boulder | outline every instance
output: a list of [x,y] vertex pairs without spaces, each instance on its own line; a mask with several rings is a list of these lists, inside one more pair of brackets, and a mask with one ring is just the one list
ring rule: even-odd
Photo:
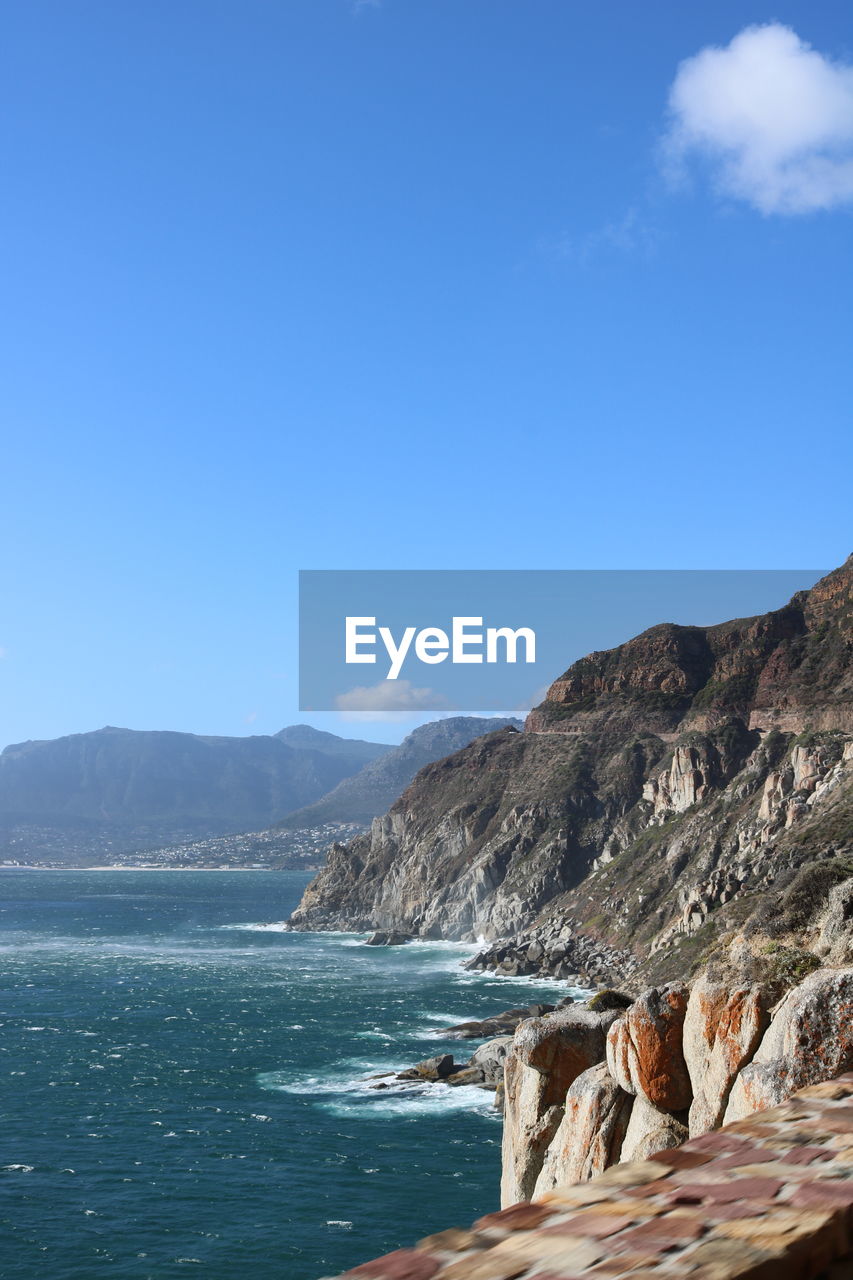
[[604,1057],[607,1029],[618,1013],[610,1011],[599,1014],[574,1006],[541,1018],[526,1020],[519,1025],[505,1061],[502,1203],[511,1204],[531,1197],[548,1147],[563,1117],[563,1107],[568,1089],[577,1077]]
[[634,1100],[625,1134],[623,1139],[619,1158],[621,1162],[627,1162],[647,1159],[659,1152],[679,1146],[686,1141],[689,1135],[683,1111],[680,1117],[655,1106],[639,1093]]
[[503,1082],[505,1061],[513,1040],[512,1035],[503,1035],[488,1041],[477,1049],[470,1059],[469,1066],[478,1068],[482,1071],[485,1082],[496,1085]]
[[521,1061],[538,1072],[548,1074],[552,1079],[552,1089],[555,1094],[564,1097],[570,1085],[578,1075],[605,1057],[607,1030],[618,1015],[618,1011],[612,1010],[596,1013],[576,1005],[561,1009],[547,1016],[523,1021],[516,1030],[513,1048]]
[[483,1085],[485,1081],[484,1071],[478,1067],[470,1065],[466,1067],[460,1067],[448,1076],[444,1078],[444,1083],[450,1086],[472,1085],[476,1086]]
[[562,1119],[565,1089],[560,1092],[549,1075],[527,1065],[513,1047],[507,1056],[504,1076],[503,1109],[504,1114],[502,1156],[501,1201],[503,1207],[531,1198],[547,1150]]
[[751,1063],[743,1068],[733,1086],[725,1115],[726,1124],[783,1102],[794,1092],[806,1086],[828,1080],[853,1068],[853,968],[817,970],[787,994],[778,1007]]
[[545,1153],[541,1170],[534,1185],[533,1196],[539,1198],[557,1186],[578,1183],[596,1176],[618,1161],[631,1116],[633,1099],[618,1086],[602,1061],[579,1075],[568,1090],[562,1118]]
[[617,1082],[629,1095],[641,1094],[655,1106],[672,1111],[687,1109],[692,1099],[691,1081],[683,1055],[682,1036],[688,997],[688,988],[681,983],[671,983],[659,988],[653,988],[640,996],[609,1029],[606,1053],[609,1070]]
[[428,1081],[444,1080],[455,1072],[461,1069],[454,1061],[453,1055],[443,1054],[421,1061],[412,1068],[399,1074],[397,1079],[418,1079]]
[[375,931],[367,941],[365,945],[376,946],[386,946],[403,945],[411,940],[411,935],[398,931]]
[[[479,1021],[473,1020],[454,1025],[443,1030],[441,1036],[463,1039],[477,1039],[496,1036],[513,1032],[522,1020],[541,1015],[554,1009],[554,1005],[540,1004],[522,1008],[515,1008],[506,1010]],[[566,1003],[573,1004],[569,999]]]
[[718,1127],[722,1123],[731,1090],[738,1073],[752,1058],[770,1021],[765,992],[758,986],[743,986],[733,989],[702,976],[691,987],[683,1029],[683,1053],[694,1094],[689,1113],[689,1136],[698,1136]]

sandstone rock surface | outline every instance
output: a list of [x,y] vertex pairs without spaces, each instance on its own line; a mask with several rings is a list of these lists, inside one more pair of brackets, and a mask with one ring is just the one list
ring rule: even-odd
[[599,1174],[619,1159],[632,1110],[632,1099],[613,1081],[605,1063],[601,1062],[585,1071],[575,1079],[566,1096],[563,1116],[549,1146],[534,1187],[534,1197],[538,1198],[557,1186],[585,1181]]
[[824,969],[814,972],[787,994],[777,1009],[751,1063],[742,1070],[734,1084],[725,1114],[725,1124],[777,1105],[798,1089],[830,1079],[853,1068],[853,968],[838,970]]
[[690,1105],[692,1094],[691,1082],[683,1054],[683,1027],[688,999],[688,988],[679,982],[646,991],[612,1026],[608,1033],[606,1054],[608,1066],[613,1077],[626,1092],[633,1095],[641,1094],[655,1106],[674,1111],[683,1110]]
[[750,1061],[770,1020],[765,996],[757,985],[731,989],[702,975],[691,987],[683,1029],[683,1052],[693,1092],[689,1115],[689,1130],[691,1138],[710,1131],[722,1123],[731,1090],[738,1072]]

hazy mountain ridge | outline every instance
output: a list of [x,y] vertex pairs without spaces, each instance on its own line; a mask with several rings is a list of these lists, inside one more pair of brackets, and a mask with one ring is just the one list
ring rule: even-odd
[[96,858],[100,846],[106,855],[115,845],[131,849],[269,827],[291,810],[320,797],[344,778],[389,749],[387,745],[342,739],[304,726],[292,726],[273,736],[232,737],[121,729],[109,726],[98,731],[12,745],[0,753],[0,825],[4,854],[25,860],[28,850],[53,850],[66,832],[72,849]]
[[421,768],[460,749],[482,735],[507,726],[522,727],[522,722],[513,718],[460,717],[441,719],[416,728],[400,744],[366,765],[357,773],[343,780],[320,800],[291,814],[279,825],[288,828],[305,828],[332,821],[354,821],[367,824],[387,810],[411,782]]

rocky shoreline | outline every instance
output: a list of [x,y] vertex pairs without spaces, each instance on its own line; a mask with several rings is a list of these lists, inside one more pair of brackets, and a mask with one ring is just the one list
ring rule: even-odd
[[[539,1198],[557,1187],[585,1182],[617,1164],[646,1159],[758,1112],[777,1106],[801,1088],[822,1083],[853,1069],[853,967],[822,967],[808,974],[781,995],[778,984],[730,984],[702,975],[689,984],[672,982],[634,994],[603,988],[583,1001],[569,995],[554,1004],[536,1003],[445,1027],[436,1033],[440,1038],[482,1042],[462,1063],[445,1051],[403,1070],[375,1076],[374,1090],[384,1090],[399,1084],[469,1086],[491,1091],[504,1117],[501,1199],[504,1206]],[[489,959],[518,969],[511,946],[502,943],[490,951]],[[529,948],[521,955],[528,968],[548,962],[549,951]],[[482,953],[465,967],[485,967]]]
[[440,1039],[479,1040],[484,1041],[466,1061],[457,1063],[453,1054],[440,1054],[421,1061],[400,1072],[389,1072],[370,1077],[378,1082],[371,1087],[380,1091],[391,1087],[389,1082],[442,1083],[452,1087],[470,1085],[496,1093],[496,1107],[503,1108],[504,1063],[513,1042],[513,1035],[521,1023],[532,1018],[542,1017],[576,1004],[570,995],[556,1004],[541,1003],[505,1010],[484,1019],[467,1021],[444,1028],[435,1033]]

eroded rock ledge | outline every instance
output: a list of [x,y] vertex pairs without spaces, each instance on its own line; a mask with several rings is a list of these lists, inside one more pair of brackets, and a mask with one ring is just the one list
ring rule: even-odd
[[470,1230],[451,1229],[421,1241],[414,1249],[402,1249],[348,1271],[344,1280],[565,1280],[629,1277],[645,1280],[681,1277],[693,1280],[848,1280],[853,1273],[853,1074],[804,1089],[789,1102],[690,1141],[679,1148],[614,1167],[589,1182],[549,1192],[535,1203],[516,1205],[480,1219]]
[[678,982],[647,990],[625,1009],[597,1013],[580,1005],[520,1023],[505,1062],[502,1204],[506,1205],[541,1196],[556,1186],[591,1179],[612,1165],[657,1154],[718,1127],[779,1104],[798,1089],[853,1069],[853,968],[813,971],[771,1009],[771,990],[757,985],[729,986],[702,976],[690,987]]

